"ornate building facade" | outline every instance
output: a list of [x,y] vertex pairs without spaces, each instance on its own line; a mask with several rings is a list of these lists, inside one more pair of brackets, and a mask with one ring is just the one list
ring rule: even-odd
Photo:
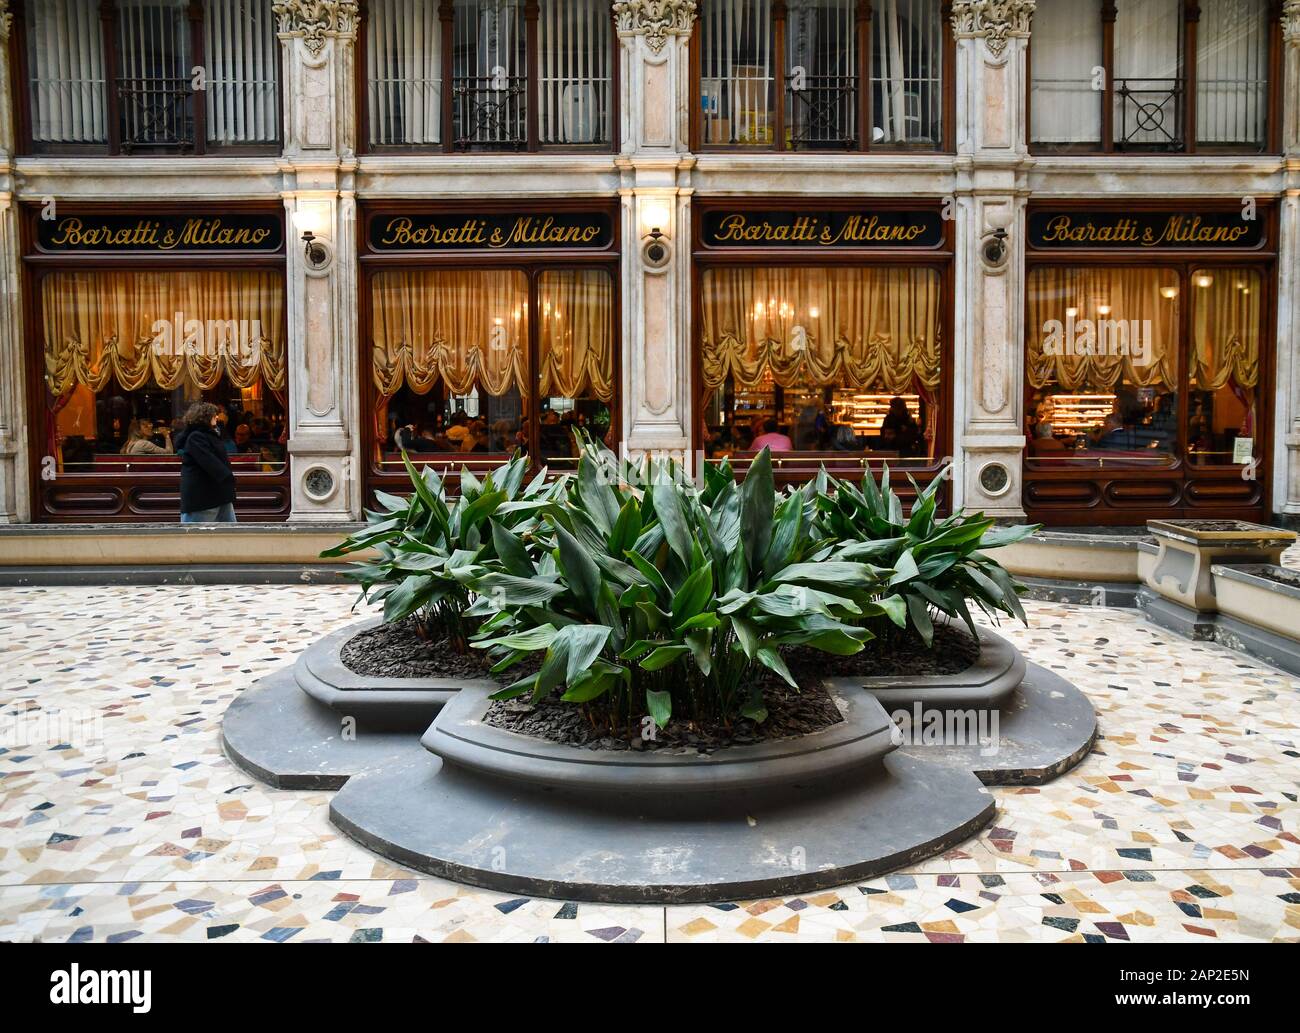
[[564,469],[575,425],[632,452],[674,453],[693,466],[728,455],[739,469],[766,443],[789,480],[818,469],[905,468],[923,482],[955,460],[951,504],[1055,524],[1136,524],[1163,515],[1300,519],[1300,0],[614,0],[0,0],[0,522],[175,521],[179,481],[167,426],[195,399],[225,408],[242,520],[356,520],[375,491],[402,485],[402,447],[436,465],[483,465],[516,447]]

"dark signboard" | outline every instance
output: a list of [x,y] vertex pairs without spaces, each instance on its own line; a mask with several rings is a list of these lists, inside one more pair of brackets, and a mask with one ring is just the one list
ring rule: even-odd
[[167,253],[171,252],[206,253],[275,253],[283,248],[283,216],[279,214],[238,212],[225,214],[187,213],[149,215],[121,214],[61,214],[49,220],[38,213],[35,221],[37,246],[42,251],[54,253]]
[[604,250],[612,245],[614,237],[612,216],[608,212],[583,211],[532,214],[447,212],[431,214],[374,213],[368,221],[368,238],[370,249],[375,252],[440,252],[530,250]]
[[924,210],[764,211],[713,209],[705,212],[702,221],[702,243],[709,248],[790,248],[829,249],[900,247],[931,248],[940,246],[944,242],[943,222],[938,210]]
[[1259,247],[1265,240],[1265,221],[1259,213],[1252,219],[1245,219],[1242,210],[1207,212],[1101,212],[1049,210],[1031,210],[1028,217],[1028,236],[1030,247],[1041,250],[1123,249],[1153,250],[1250,249]]

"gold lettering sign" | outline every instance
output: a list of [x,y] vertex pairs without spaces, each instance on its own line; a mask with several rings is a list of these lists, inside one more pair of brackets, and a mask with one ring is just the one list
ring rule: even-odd
[[1145,249],[1243,248],[1256,246],[1263,241],[1263,218],[1248,220],[1235,212],[1199,213],[1141,213],[1135,214],[1101,213],[1032,212],[1029,219],[1029,239],[1034,248],[1122,248]]
[[944,236],[939,212],[930,210],[865,212],[843,211],[812,212],[792,211],[723,211],[705,211],[702,221],[702,242],[709,247],[726,248],[747,247],[764,248],[841,248],[934,247],[943,242]]
[[547,215],[480,215],[380,216],[371,221],[370,239],[372,250],[490,250],[568,248],[603,248],[612,243],[612,221],[603,212]]
[[65,252],[166,251],[276,251],[281,247],[282,237],[279,217],[267,215],[208,216],[167,215],[153,218],[115,215],[83,216],[36,220],[38,245],[44,250]]

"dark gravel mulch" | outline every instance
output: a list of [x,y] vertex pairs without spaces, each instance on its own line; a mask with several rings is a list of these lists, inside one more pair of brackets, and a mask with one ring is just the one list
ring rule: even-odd
[[838,656],[807,648],[791,649],[785,658],[793,673],[803,672],[813,676],[848,677],[857,676],[880,677],[912,675],[927,676],[959,673],[972,665],[979,657],[979,645],[969,634],[952,625],[940,624],[935,626],[933,648],[929,648],[918,638],[887,644],[877,639],[867,642],[863,651],[849,656]]
[[483,651],[470,649],[463,655],[452,650],[445,639],[430,640],[419,636],[415,618],[409,618],[395,624],[383,623],[372,629],[359,633],[344,644],[341,653],[342,663],[356,674],[375,677],[424,678],[492,678],[506,685],[522,676],[527,660],[496,676],[489,673],[491,663]]
[[772,673],[764,671],[762,677],[768,717],[761,725],[740,717],[729,725],[699,724],[674,715],[665,728],[656,730],[652,739],[641,739],[641,721],[635,721],[632,736],[612,734],[607,727],[594,728],[581,707],[551,697],[534,706],[526,698],[493,702],[486,716],[487,725],[578,748],[618,750],[686,749],[708,754],[732,746],[749,745],[801,736],[824,729],[843,720],[842,714],[819,682],[797,692]]

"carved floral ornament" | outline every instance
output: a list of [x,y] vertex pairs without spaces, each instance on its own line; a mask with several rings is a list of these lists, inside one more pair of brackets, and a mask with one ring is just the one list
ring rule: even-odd
[[1283,37],[1288,43],[1300,44],[1300,0],[1284,0],[1281,17]]
[[1028,37],[1030,21],[1036,5],[1034,0],[957,0],[952,5],[952,23],[955,36],[968,38],[983,37],[992,56],[996,59],[1001,58],[1011,37]]
[[0,0],[0,43],[7,41],[10,35],[13,18],[8,0]]
[[643,35],[652,53],[659,54],[671,36],[684,36],[690,34],[698,6],[694,0],[615,0],[613,8],[617,21],[618,33],[628,35]]
[[274,0],[273,10],[278,22],[278,30],[281,36],[301,36],[307,49],[313,57],[318,57],[324,48],[327,37],[355,38],[358,19],[358,0]]

